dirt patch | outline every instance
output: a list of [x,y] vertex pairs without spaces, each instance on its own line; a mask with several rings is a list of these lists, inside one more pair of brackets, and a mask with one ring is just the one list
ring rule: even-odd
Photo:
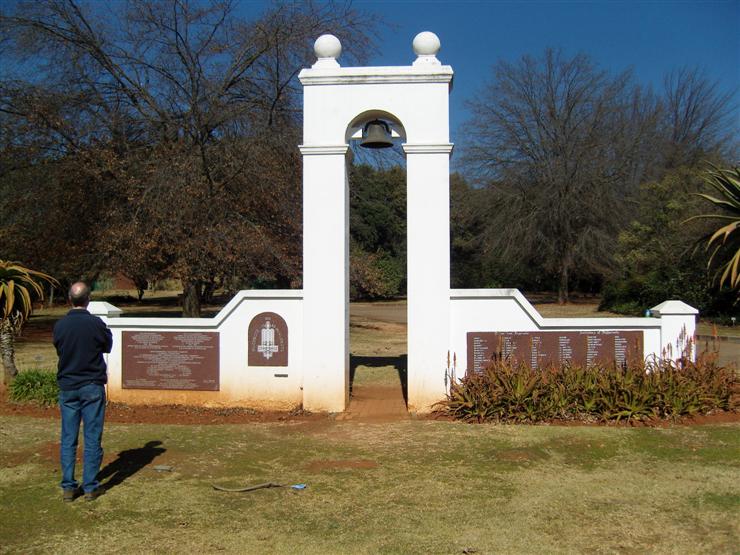
[[[583,420],[562,420],[554,419],[530,424],[528,425],[549,426],[580,427],[651,427],[664,428],[674,426],[695,426],[740,423],[740,412],[732,411],[717,411],[710,414],[683,417],[673,420],[652,419],[641,421],[610,421],[606,422],[598,420],[589,421]],[[443,412],[434,412],[427,416],[428,419],[443,421],[455,421],[454,418]],[[517,423],[489,423],[497,425],[522,425]],[[469,422],[475,425],[476,422]]]
[[734,423],[740,422],[740,412],[735,412],[723,411],[705,415],[700,415],[684,418],[678,423],[685,425],[700,425],[711,424]]
[[[18,451],[0,453],[0,467],[13,467],[28,463],[37,463],[49,466],[58,467],[60,463],[60,442],[50,441],[27,447]],[[116,458],[115,454],[105,453],[101,466],[104,467],[109,463]],[[76,460],[80,465],[82,462],[82,441],[78,449]]]
[[[58,442],[46,442],[44,443],[28,447],[18,451],[8,452],[4,452],[0,454],[0,467],[12,467],[31,462],[36,462],[44,464],[51,464],[58,465],[60,457],[59,451],[60,447]],[[80,455],[78,454],[77,460],[80,461]]]
[[400,301],[384,302],[351,302],[350,309],[351,318],[381,322],[406,325],[407,321],[407,304],[405,300]]
[[[324,413],[312,413],[300,410],[287,411],[259,411],[247,408],[213,408],[177,405],[152,406],[148,405],[127,405],[119,403],[110,403],[106,410],[106,422],[137,424],[170,424],[193,425],[286,422],[307,426],[303,430],[322,431],[335,420],[335,416]],[[696,426],[732,423],[740,423],[740,412],[728,411],[718,411],[710,414],[686,417],[675,420],[653,420],[635,423],[621,422],[617,423],[589,422],[569,420],[552,420],[537,425],[580,426],[635,426],[644,427]],[[6,392],[0,392],[0,415],[59,419],[59,410],[57,406],[46,407],[33,404],[19,404],[8,402]],[[386,407],[373,407],[373,415],[383,422],[409,419],[406,411],[399,411]],[[375,398],[383,399],[386,392],[383,388],[364,387],[359,389],[360,399],[371,401]],[[454,420],[443,413],[438,412],[427,415],[416,415],[416,419],[448,421]]]
[[380,465],[374,461],[366,460],[319,460],[313,462],[306,466],[306,470],[313,472],[321,472],[326,470],[349,469],[369,469],[376,468]]
[[[124,423],[201,425],[214,424],[240,424],[244,423],[293,421],[300,422],[317,422],[331,419],[330,415],[296,410],[288,412],[274,411],[258,411],[247,408],[210,408],[193,406],[173,405],[152,406],[148,405],[128,405],[117,403],[110,403],[106,409],[106,422]],[[59,419],[59,409],[55,406],[47,407],[31,404],[18,404],[9,402],[5,393],[0,398],[0,415]]]
[[379,330],[383,329],[380,326],[372,324],[351,323],[351,327],[354,328],[364,329],[371,330]]

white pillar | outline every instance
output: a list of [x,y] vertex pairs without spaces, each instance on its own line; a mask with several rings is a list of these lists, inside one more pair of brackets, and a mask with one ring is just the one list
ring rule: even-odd
[[331,146],[302,146],[303,162],[303,270],[304,314],[303,402],[306,409],[314,411],[343,412],[348,404],[349,356],[349,256],[348,248],[349,204],[346,162],[347,145]]
[[668,300],[652,308],[651,313],[661,319],[661,356],[675,361],[681,357],[690,346],[690,359],[695,362],[696,356],[695,332],[698,310],[681,301],[675,300]]
[[449,163],[452,144],[421,145],[417,144],[404,144],[407,157],[407,223],[408,323],[408,407],[411,412],[429,412],[433,404],[445,397],[444,376],[449,338],[450,302]]

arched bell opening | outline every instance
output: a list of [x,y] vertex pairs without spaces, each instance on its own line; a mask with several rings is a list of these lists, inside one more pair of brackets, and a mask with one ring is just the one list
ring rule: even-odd
[[363,112],[356,116],[348,125],[345,131],[345,141],[348,145],[351,153],[351,161],[356,164],[367,164],[381,168],[387,168],[396,165],[405,165],[405,156],[402,146],[407,140],[406,130],[400,119],[393,114],[383,110],[375,109]]
[[400,120],[395,116],[387,111],[379,110],[369,110],[360,114],[353,119],[348,126],[345,135],[345,141],[349,143],[354,140],[361,142],[368,129],[368,125],[380,122],[388,126],[392,140],[402,142],[406,142],[406,131]]

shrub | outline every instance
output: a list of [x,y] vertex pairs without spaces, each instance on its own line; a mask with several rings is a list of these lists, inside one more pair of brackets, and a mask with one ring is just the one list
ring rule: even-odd
[[43,405],[48,406],[56,404],[59,391],[56,379],[56,373],[52,371],[39,369],[33,369],[20,372],[10,386],[9,391],[9,397],[11,401],[22,403],[33,402]]
[[352,300],[370,300],[392,298],[400,294],[405,287],[405,272],[402,261],[382,251],[372,253],[363,251],[359,246],[352,244],[350,267],[350,296]]
[[674,363],[670,361],[662,361],[650,364],[634,364],[624,367],[614,365],[589,367],[565,366],[535,371],[525,364],[516,364],[506,360],[493,362],[482,372],[468,374],[458,381],[452,380],[447,398],[438,405],[441,411],[457,419],[469,421],[535,422],[552,419],[567,419],[617,421],[635,421],[657,418],[671,418],[706,413],[712,410],[737,410],[737,402],[734,396],[740,384],[736,372],[730,368],[718,366],[712,358],[691,362]]

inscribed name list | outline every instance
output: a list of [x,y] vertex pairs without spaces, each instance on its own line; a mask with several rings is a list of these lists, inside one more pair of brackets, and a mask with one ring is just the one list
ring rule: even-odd
[[477,372],[482,370],[494,359],[510,360],[519,363],[525,363],[534,369],[567,364],[579,366],[592,366],[598,364],[610,364],[625,365],[628,361],[643,360],[643,332],[639,331],[578,331],[574,332],[558,331],[532,332],[467,332],[467,354],[468,368]]
[[122,368],[122,387],[126,389],[190,390],[219,391],[219,338],[217,332],[123,331],[122,336],[123,353]]

